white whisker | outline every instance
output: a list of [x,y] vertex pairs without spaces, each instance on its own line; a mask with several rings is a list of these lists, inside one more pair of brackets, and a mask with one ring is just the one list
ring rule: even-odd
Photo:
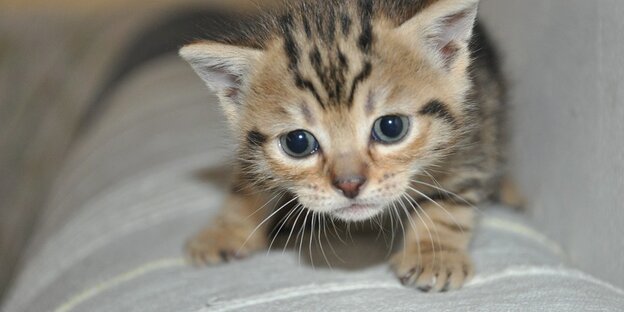
[[431,202],[439,208],[448,215],[451,219],[458,227],[461,231],[462,234],[466,234],[464,232],[464,227],[458,223],[457,219],[445,208],[434,200],[425,194],[411,187],[408,187],[413,191],[418,193],[418,194]]
[[354,241],[351,231],[351,223],[347,223],[347,233],[352,243],[354,242]]
[[347,245],[347,243],[343,240],[338,232],[338,230],[337,225],[336,225],[333,217],[330,217],[330,219],[334,229],[334,231],[339,240],[343,245]]
[[[405,230],[401,218],[400,214],[397,209],[396,205],[394,202],[392,203],[391,216],[393,213],[396,217],[398,222],[401,227],[403,233],[401,234],[405,234]],[[386,256],[387,259],[393,251],[394,243],[395,238],[397,229],[392,231],[393,232],[391,244]],[[405,249],[405,240],[403,240],[404,246]]]
[[[416,237],[417,243],[418,241],[417,245],[419,256],[419,260],[421,257],[420,243],[421,239],[420,236],[417,230],[417,227],[413,220],[412,221],[411,215],[402,200],[398,202],[400,206],[406,214],[408,220]],[[417,211],[418,218],[419,217],[420,219],[420,216]],[[404,246],[406,240],[404,238]]]
[[439,191],[453,196],[458,199],[463,203],[481,213],[480,209],[472,204],[472,203],[465,199],[461,196],[457,194],[440,187],[424,182],[417,180],[412,180],[412,182],[426,186],[433,188]]
[[298,199],[298,197],[295,197],[289,201],[276,210],[263,220],[248,236],[244,243],[243,244],[239,249],[237,252],[238,253],[242,250],[257,231],[259,229],[269,220],[285,207],[294,201]]
[[313,210],[312,215],[311,226],[309,244],[309,257],[313,268],[315,271],[314,258],[313,260],[312,244],[314,237],[315,223],[317,215],[318,214],[314,211]]
[[[424,209],[415,201],[406,194],[404,194],[405,198],[415,211],[420,210],[429,221],[432,225],[434,227],[433,232],[435,233],[437,241],[432,240],[432,244],[434,253],[434,262],[436,257],[435,254],[435,243],[437,242],[438,246],[441,250],[441,242],[439,232],[436,223],[431,218],[428,214],[425,209]],[[427,229],[429,231],[429,228],[425,222],[421,217],[421,221],[423,222],[423,224]],[[430,233],[430,238],[431,236],[431,232],[428,233]],[[413,205],[415,204],[416,206]],[[419,216],[420,218],[420,213]]]
[[[293,234],[296,227],[299,219],[303,212],[307,209],[304,208],[306,207],[300,206],[300,210],[296,217],[288,236],[287,240],[282,251],[282,254],[284,254],[287,247],[290,241],[292,234]],[[295,247],[296,245],[297,240],[295,238]]]
[[[310,213],[310,211],[309,209],[306,213],[302,226],[300,234],[301,233],[303,233],[303,235],[301,238],[299,246],[299,264],[301,264],[301,260],[302,256],[301,257],[302,251],[303,243],[305,236],[305,229],[307,225],[307,220]],[[297,238],[298,240],[299,235],[298,233]]]
[[279,196],[281,196],[280,197],[277,202],[279,202],[279,200],[281,200],[286,193],[286,191],[282,191],[281,193],[277,193],[262,206],[254,211],[254,212],[246,217],[245,220],[246,221],[268,205],[276,198]]
[[319,218],[318,222],[319,228],[317,236],[319,246],[321,250],[323,256],[327,264],[330,268],[332,270],[333,270],[332,266],[325,253],[324,249],[322,245],[321,234],[321,229],[322,225],[321,224],[321,220],[323,216],[319,214],[318,216]]
[[[419,211],[415,206],[411,205],[412,208],[421,222],[425,228],[426,230],[432,245],[434,261],[436,257],[435,242],[433,238],[433,236],[430,229],[423,218],[422,217]],[[402,195],[406,198],[407,198],[407,202],[411,204],[411,202],[406,196],[405,194]],[[405,205],[402,197],[401,204]],[[416,238],[419,240],[418,246],[420,246],[420,238]],[[409,217],[409,212],[408,214],[408,219]],[[419,253],[420,255],[420,250]]]
[[[327,218],[323,219],[323,227],[324,235],[330,247],[337,259],[339,259],[342,263],[346,263],[345,262],[337,253],[332,244],[330,239],[329,238],[326,230],[327,226],[325,225],[326,219]],[[332,220],[333,222],[333,220],[330,216],[330,220]]]
[[288,220],[288,219],[303,205],[299,204],[289,212],[280,222],[280,226],[275,233],[275,234],[269,246],[267,253],[267,256],[271,251],[272,247],[277,237],[285,225]]

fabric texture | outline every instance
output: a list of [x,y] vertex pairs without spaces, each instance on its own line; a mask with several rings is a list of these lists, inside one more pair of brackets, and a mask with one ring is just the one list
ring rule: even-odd
[[[13,273],[20,254],[30,236],[39,213],[44,205],[51,186],[76,138],[86,131],[105,107],[106,92],[126,73],[132,71],[138,62],[166,48],[173,50],[184,42],[200,37],[201,22],[211,3],[220,3],[220,0],[172,0],[128,1],[95,0],[85,1],[33,1],[8,0],[0,2],[0,299]],[[180,14],[184,14],[184,27],[172,28],[162,23],[180,20]],[[200,16],[199,21],[188,17],[192,13]]]
[[260,253],[251,258],[221,266],[199,269],[190,268],[182,257],[182,247],[186,239],[201,228],[218,210],[223,199],[227,163],[233,148],[214,98],[186,64],[172,56],[153,63],[136,73],[112,96],[110,108],[91,133],[82,140],[70,156],[55,186],[42,219],[42,225],[28,251],[28,260],[2,311],[296,311],[300,310],[385,311],[431,310],[440,311],[472,310],[491,311],[621,311],[624,306],[624,291],[567,266],[565,254],[557,244],[533,229],[523,218],[499,207],[480,207],[481,222],[471,249],[478,275],[461,291],[439,294],[425,294],[401,286],[385,263],[386,242],[375,234],[357,236],[345,244],[334,241],[333,247],[343,261],[337,261],[325,244],[331,268],[325,262],[316,245],[304,247],[302,251],[277,248],[269,253]]
[[581,268],[620,287],[624,287],[624,242],[622,238],[624,222],[624,122],[624,63],[621,56],[624,49],[624,1],[616,0],[593,1],[573,0],[529,1],[497,0],[482,1],[481,12],[503,53],[509,78],[512,83],[511,96],[513,131],[512,154],[513,176],[529,199],[530,215],[535,224],[569,251],[571,260]]
[[[154,19],[172,10],[161,6],[108,8],[104,5],[90,10],[67,6],[61,7],[56,1],[50,2],[51,8],[42,8],[29,1],[10,1],[0,4],[0,297],[21,251],[28,240],[37,216],[75,138],[83,130],[80,126],[102,87],[126,46],[148,25],[155,23]],[[91,6],[94,1],[88,1]]]

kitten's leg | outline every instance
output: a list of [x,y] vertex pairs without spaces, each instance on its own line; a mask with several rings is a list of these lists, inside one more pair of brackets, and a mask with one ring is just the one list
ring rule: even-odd
[[414,211],[406,224],[405,243],[405,249],[394,255],[391,262],[394,271],[403,284],[416,287],[425,291],[433,291],[454,290],[459,288],[473,275],[473,266],[468,254],[467,249],[470,242],[475,221],[473,207],[466,203],[450,200],[440,200],[436,203],[430,202],[420,204],[421,210],[416,203],[406,203],[410,209],[418,210],[418,214]]
[[267,247],[269,221],[262,224],[273,206],[267,204],[271,199],[268,194],[255,193],[251,192],[232,192],[227,199],[224,207],[218,216],[204,229],[189,241],[186,247],[188,256],[195,265],[215,264],[249,256],[253,252]]

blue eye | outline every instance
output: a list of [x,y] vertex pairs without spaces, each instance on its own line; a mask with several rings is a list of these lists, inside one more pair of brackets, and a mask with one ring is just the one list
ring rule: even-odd
[[280,143],[283,150],[290,156],[294,158],[304,158],[309,156],[317,152],[319,148],[318,142],[314,136],[310,133],[304,130],[297,130],[284,135],[280,139]]
[[386,144],[390,144],[398,142],[404,138],[407,134],[409,129],[409,118],[404,116],[390,115],[379,118],[374,124],[372,132],[373,139],[378,142]]

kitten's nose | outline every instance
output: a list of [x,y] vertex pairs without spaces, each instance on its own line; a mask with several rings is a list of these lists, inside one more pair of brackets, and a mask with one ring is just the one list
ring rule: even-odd
[[362,176],[352,176],[354,177],[340,178],[336,178],[334,181],[334,186],[338,189],[343,193],[345,197],[352,199],[356,198],[359,194],[362,187],[366,182],[366,178]]

